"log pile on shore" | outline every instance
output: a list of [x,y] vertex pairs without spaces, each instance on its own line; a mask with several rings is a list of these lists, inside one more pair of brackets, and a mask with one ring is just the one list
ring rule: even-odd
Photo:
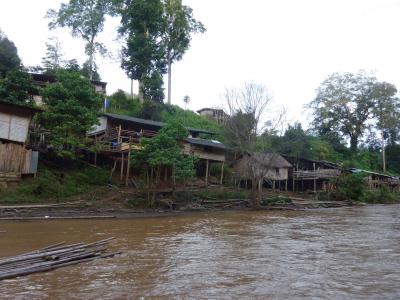
[[86,262],[99,258],[106,258],[114,256],[122,252],[107,252],[107,243],[114,238],[111,238],[106,239],[91,243],[79,243],[67,245],[63,242],[40,249],[15,256],[3,258],[0,259],[0,280],[8,279],[40,272],[49,271],[58,268]]

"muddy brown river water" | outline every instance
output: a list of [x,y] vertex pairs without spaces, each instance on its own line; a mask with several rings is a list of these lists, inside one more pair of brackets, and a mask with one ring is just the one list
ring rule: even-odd
[[19,222],[0,222],[0,240],[0,256],[14,255],[61,241],[72,242],[88,242],[112,236],[116,238],[111,248],[123,250],[123,255],[59,269],[53,271],[0,282],[0,299],[139,299],[155,298],[188,299],[400,299],[400,205],[347,208],[316,210],[304,212],[227,212],[196,214],[183,216],[119,220],[70,220]]

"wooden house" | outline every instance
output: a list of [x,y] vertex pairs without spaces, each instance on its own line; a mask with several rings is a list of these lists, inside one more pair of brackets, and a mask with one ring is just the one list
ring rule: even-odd
[[[114,161],[114,170],[118,161],[120,163],[120,179],[125,173],[126,184],[128,184],[129,170],[130,167],[128,158],[131,151],[140,151],[141,147],[141,137],[150,138],[156,135],[159,130],[166,125],[166,123],[127,116],[108,113],[104,113],[99,119],[99,124],[94,127],[92,131],[87,134],[92,138],[100,153],[109,157]],[[225,146],[217,141],[204,139],[200,139],[200,135],[213,135],[210,131],[201,129],[187,128],[189,135],[185,140],[181,141],[183,153],[189,155],[195,155],[206,164],[205,180],[206,184],[208,183],[209,165],[212,162],[224,163],[225,159]],[[223,165],[221,171],[221,182],[223,175]],[[95,156],[95,163],[98,161]]]
[[40,110],[34,108],[12,103],[0,101],[0,181],[10,181],[19,180],[23,174],[35,174],[36,172],[38,160],[38,152],[27,149],[26,145],[33,115]]
[[368,189],[372,191],[377,190],[381,187],[384,187],[391,191],[400,191],[400,179],[399,177],[381,173],[364,170],[360,169],[352,168],[348,171],[353,174],[361,174],[363,175],[367,185]]
[[282,155],[285,159],[291,163],[293,167],[292,172],[290,175],[291,179],[289,182],[293,191],[305,191],[309,190],[315,192],[319,190],[325,190],[329,188],[329,184],[330,180],[338,177],[342,172],[342,167],[332,162],[321,160],[322,161],[298,157],[295,157],[286,155]]
[[264,185],[273,189],[283,189],[287,190],[289,175],[289,171],[293,166],[283,157],[277,153],[266,153],[256,152],[254,153],[246,153],[233,162],[233,168],[235,172],[236,184],[245,179],[246,185],[248,180],[251,180],[254,175],[257,177],[263,176],[263,185]]
[[197,111],[201,116],[207,117],[207,118],[216,122],[219,124],[225,124],[229,118],[229,116],[223,109],[211,108],[203,108]]
[[[36,73],[29,73],[29,74],[32,78],[34,86],[43,88],[52,83],[54,83],[57,81],[55,75]],[[95,89],[95,91],[101,94],[106,95],[106,88],[107,84],[106,82],[98,81],[93,81],[92,79],[91,83]],[[41,106],[42,104],[42,98],[39,94],[38,92],[37,92],[32,95],[36,105]]]

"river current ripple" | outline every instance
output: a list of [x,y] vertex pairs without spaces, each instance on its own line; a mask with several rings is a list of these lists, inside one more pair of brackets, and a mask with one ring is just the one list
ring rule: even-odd
[[114,236],[115,240],[111,246],[112,250],[123,250],[121,256],[63,268],[53,271],[0,282],[0,299],[9,299],[163,299],[400,299],[400,205],[315,210],[302,212],[227,212],[196,214],[177,217],[145,218],[125,220],[71,220],[28,222],[0,222],[0,231],[7,231],[0,235],[0,256],[12,255],[62,241],[73,243],[82,241],[88,242]]

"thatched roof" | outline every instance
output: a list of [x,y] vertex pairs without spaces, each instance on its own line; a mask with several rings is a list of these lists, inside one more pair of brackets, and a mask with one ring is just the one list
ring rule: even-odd
[[267,167],[274,168],[289,168],[293,166],[284,158],[279,154],[277,153],[266,153],[256,152],[251,154],[251,156],[253,159],[255,163],[260,163],[260,165],[269,166]]
[[248,153],[244,154],[238,159],[234,163],[234,170],[239,173],[244,177],[249,177],[251,173],[266,173],[263,171],[278,168],[289,168],[293,166],[278,153],[266,153],[256,152],[254,153]]

